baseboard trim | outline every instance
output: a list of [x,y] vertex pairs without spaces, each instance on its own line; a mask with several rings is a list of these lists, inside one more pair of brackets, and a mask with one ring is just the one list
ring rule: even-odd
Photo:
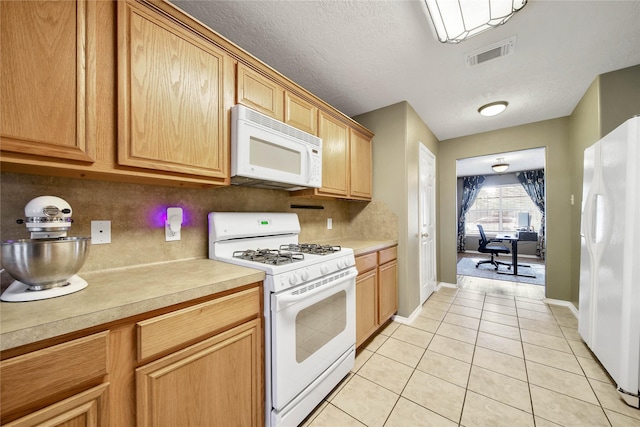
[[579,319],[579,312],[574,305],[574,304],[568,301],[563,300],[551,299],[546,298],[542,301],[547,304],[567,307],[576,318],[577,319]]
[[444,287],[447,288],[458,288],[458,285],[456,284],[444,282],[439,282],[436,288],[436,292],[437,291]]
[[[393,316],[393,321],[403,324],[408,324],[412,322],[419,314],[422,308],[423,307],[419,305],[411,314],[409,317],[406,317],[398,315],[397,314]],[[456,289],[459,287],[455,284],[444,282],[439,282],[436,286],[435,292],[439,291],[442,288],[452,288]]]
[[393,316],[393,321],[403,324],[409,324],[413,322],[416,319],[420,312],[422,308],[422,306],[418,306],[411,314],[409,317],[406,317],[398,315],[397,314]]

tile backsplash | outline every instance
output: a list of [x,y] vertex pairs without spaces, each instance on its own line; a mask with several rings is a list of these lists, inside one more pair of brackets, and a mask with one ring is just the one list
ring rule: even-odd
[[[16,219],[24,218],[24,207],[32,198],[43,195],[53,195],[65,199],[73,209],[73,223],[69,236],[90,236],[91,220],[110,220],[112,244],[92,245],[86,264],[81,271],[92,271],[183,259],[207,257],[208,239],[207,213],[214,211],[237,211],[296,212],[299,216],[301,227],[300,241],[328,241],[342,238],[397,239],[397,218],[383,203],[322,200],[290,197],[288,192],[234,186],[208,189],[192,189],[65,178],[24,174],[2,173],[0,177],[0,240],[28,238],[29,234],[24,225],[16,224]],[[183,207],[184,219],[181,241],[165,242],[162,216],[169,206]],[[321,206],[323,209],[305,209],[291,208],[291,204]],[[332,218],[333,228],[327,231],[327,218]],[[9,280],[3,272],[2,284]]]

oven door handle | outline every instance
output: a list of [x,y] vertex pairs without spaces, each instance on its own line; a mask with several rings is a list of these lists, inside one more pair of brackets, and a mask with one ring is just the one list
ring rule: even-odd
[[350,268],[347,274],[337,279],[334,279],[333,282],[318,286],[305,292],[296,294],[286,293],[282,295],[271,295],[277,304],[272,304],[273,307],[277,306],[277,311],[279,311],[325,291],[333,289],[342,285],[347,281],[355,279],[358,273],[355,268]]

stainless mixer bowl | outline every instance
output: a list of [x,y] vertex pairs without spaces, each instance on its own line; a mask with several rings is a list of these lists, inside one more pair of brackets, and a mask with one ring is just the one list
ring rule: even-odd
[[91,237],[61,237],[48,239],[29,239],[9,240],[0,242],[1,250],[1,263],[6,272],[15,279],[29,286],[30,290],[42,290],[65,285],[70,277],[77,273],[83,266],[89,251]]

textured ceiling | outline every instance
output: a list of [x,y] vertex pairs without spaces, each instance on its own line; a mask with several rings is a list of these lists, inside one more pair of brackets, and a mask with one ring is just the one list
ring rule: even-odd
[[[372,1],[368,0],[280,1],[269,0],[253,1],[181,0],[173,3],[350,117],[402,101],[408,101],[440,141],[446,139],[569,115],[597,75],[640,63],[640,1],[572,1],[532,0],[505,25],[483,33],[457,45],[440,44],[435,37],[420,1]],[[517,37],[514,54],[469,68],[465,67],[465,54],[513,36]],[[481,117],[476,111],[479,106],[497,100],[507,100],[510,106],[503,114],[492,118]]]

